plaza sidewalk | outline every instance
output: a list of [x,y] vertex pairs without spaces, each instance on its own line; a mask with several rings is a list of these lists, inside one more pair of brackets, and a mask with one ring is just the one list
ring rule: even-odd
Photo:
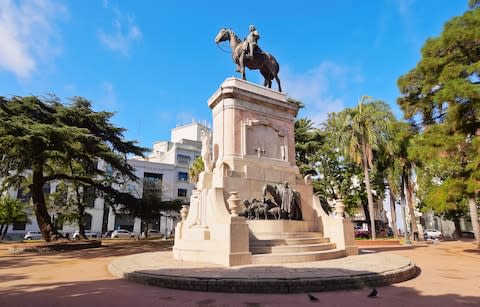
[[0,306],[90,306],[164,306],[301,306],[305,305],[344,306],[480,306],[480,251],[474,250],[472,242],[448,242],[405,250],[389,251],[388,253],[410,257],[422,271],[417,278],[390,286],[378,288],[379,296],[373,299],[366,297],[371,289],[314,293],[320,302],[311,302],[306,293],[290,294],[249,294],[198,292],[166,289],[138,284],[114,277],[107,270],[108,264],[119,256],[170,249],[161,242],[132,242],[134,241],[97,249],[59,253],[31,254],[12,255],[7,253],[5,245],[0,245]]

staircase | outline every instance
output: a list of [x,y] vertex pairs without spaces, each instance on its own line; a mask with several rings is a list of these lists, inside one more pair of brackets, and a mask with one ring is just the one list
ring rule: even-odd
[[290,263],[318,261],[339,258],[347,256],[345,250],[337,249],[335,243],[331,243],[329,239],[323,237],[322,233],[316,232],[294,232],[290,233],[286,232],[271,232],[267,233],[258,233],[250,236],[250,251],[252,254],[252,264],[275,264]]

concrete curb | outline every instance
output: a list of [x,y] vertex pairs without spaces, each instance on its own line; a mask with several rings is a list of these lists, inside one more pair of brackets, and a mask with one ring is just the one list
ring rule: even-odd
[[16,253],[33,252],[42,252],[57,251],[76,250],[101,247],[102,243],[103,242],[96,240],[90,241],[68,242],[37,243],[29,243],[15,244],[9,247],[8,252],[16,254]]
[[368,287],[384,286],[408,280],[414,278],[419,275],[420,271],[417,267],[413,265],[400,271],[387,274],[369,274],[346,277],[342,277],[290,279],[286,278],[282,279],[248,278],[228,279],[206,278],[194,278],[151,274],[138,272],[126,273],[123,278],[136,282],[148,285],[182,290],[212,292],[253,293],[291,293],[314,292],[357,289]]
[[[261,273],[265,266],[258,266],[259,270],[250,276],[241,275],[237,277],[227,268],[191,268],[191,274],[179,267],[177,271],[173,267],[157,270],[152,270],[151,266],[142,270],[139,266],[142,259],[131,257],[120,261],[114,261],[109,264],[108,269],[113,275],[121,277],[131,281],[147,285],[183,290],[210,292],[251,293],[291,293],[314,292],[355,289],[370,287],[385,286],[414,278],[420,274],[420,269],[410,260],[379,272],[368,272],[361,270],[355,272],[343,266],[339,262],[339,267],[333,269],[331,273],[325,274],[325,268],[305,268],[306,273],[302,277],[302,269],[285,267],[275,268],[277,276],[273,277],[267,273]],[[362,261],[362,258],[354,258],[355,260]],[[249,268],[255,270],[256,265]],[[298,272],[292,273],[292,269]],[[308,262],[304,267],[308,267]]]

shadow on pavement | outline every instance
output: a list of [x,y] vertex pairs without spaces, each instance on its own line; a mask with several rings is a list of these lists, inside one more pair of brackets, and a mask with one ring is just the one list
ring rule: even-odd
[[367,295],[371,290],[367,288],[359,290],[330,292],[312,293],[318,298],[319,302],[311,302],[306,293],[294,294],[253,294],[192,292],[188,291],[165,289],[141,285],[122,280],[102,280],[97,281],[58,283],[41,283],[17,286],[13,289],[0,289],[0,306],[7,306],[11,307],[20,306],[86,306],[93,305],[97,307],[102,306],[113,306],[117,307],[130,306],[258,306],[300,306],[319,303],[325,306],[431,306],[437,307],[467,305],[478,306],[480,302],[479,297],[450,294],[432,296],[423,295],[414,289],[397,285],[393,286],[378,288],[378,297],[369,299]]

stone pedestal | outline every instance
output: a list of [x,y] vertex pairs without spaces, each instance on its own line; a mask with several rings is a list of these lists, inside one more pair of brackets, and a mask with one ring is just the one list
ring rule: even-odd
[[[294,121],[298,111],[298,106],[287,101],[285,94],[235,78],[230,78],[225,80],[208,101],[213,117],[212,158],[209,151],[202,151],[202,156],[213,168],[201,173],[197,187],[192,194],[188,216],[177,225],[173,252],[176,259],[211,262],[229,266],[253,263],[249,245],[249,237],[258,233],[290,231],[297,232],[318,232],[321,226],[319,214],[313,205],[313,190],[311,184],[302,178],[295,163]],[[262,187],[266,184],[280,184],[285,182],[301,195],[301,203],[302,221],[269,220],[264,222],[248,221],[240,216],[245,208],[242,204],[244,200],[263,199]]]

